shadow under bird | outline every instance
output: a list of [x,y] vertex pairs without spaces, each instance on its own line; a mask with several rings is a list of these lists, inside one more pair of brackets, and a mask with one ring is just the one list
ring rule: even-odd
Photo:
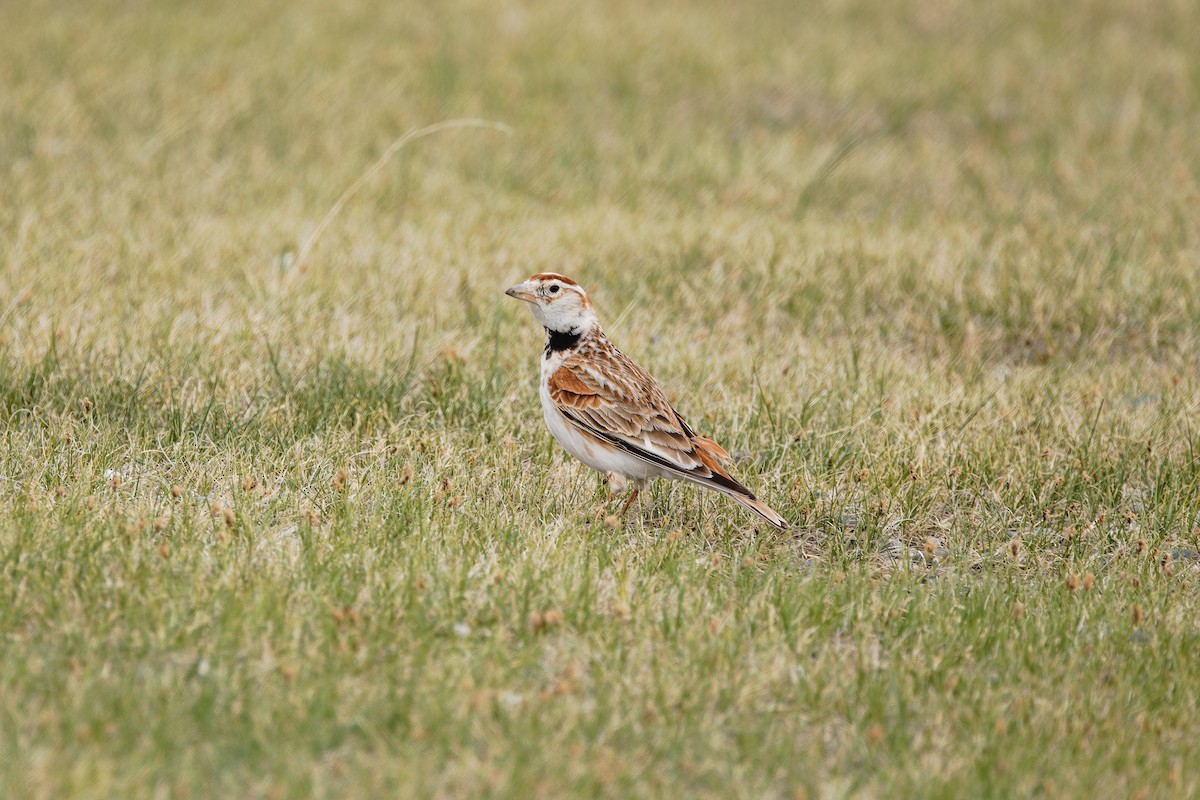
[[541,366],[540,397],[547,427],[564,449],[586,465],[606,475],[614,492],[620,492],[631,482],[634,489],[620,512],[625,513],[651,477],[686,480],[726,495],[782,530],[788,526],[784,519],[735,479],[723,465],[730,462],[729,454],[714,441],[695,433],[668,401],[652,376],[613,346],[601,328],[594,308],[583,289],[574,280],[555,273],[540,273],[504,292],[529,304],[533,316],[545,328],[546,340]]

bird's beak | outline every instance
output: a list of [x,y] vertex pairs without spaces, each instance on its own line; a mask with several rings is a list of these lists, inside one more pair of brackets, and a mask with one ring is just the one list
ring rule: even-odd
[[528,282],[526,282],[514,286],[506,290],[505,294],[511,297],[531,303],[536,301],[536,295]]

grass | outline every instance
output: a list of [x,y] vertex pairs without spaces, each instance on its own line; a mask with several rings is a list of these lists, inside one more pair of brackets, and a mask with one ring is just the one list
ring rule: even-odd
[[[1192,3],[792,3],[339,3],[27,3],[8,8],[0,35],[0,398],[0,795],[15,797],[651,796],[780,797],[1196,796],[1200,467],[1196,459],[1200,298],[1200,75],[1193,54],[1200,14]],[[691,422],[736,453],[742,478],[796,526],[779,535],[719,497],[664,483],[617,528],[590,521],[604,494],[595,476],[562,455],[544,430],[534,388],[541,333],[502,289],[542,269],[568,273],[588,287],[615,342],[661,378]],[[496,120],[514,131],[451,130],[413,142],[349,198],[297,269],[296,257],[335,202],[406,131],[461,116]]]

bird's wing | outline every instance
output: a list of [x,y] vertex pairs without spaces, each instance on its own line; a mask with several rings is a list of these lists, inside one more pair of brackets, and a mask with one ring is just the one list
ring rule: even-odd
[[586,359],[576,356],[567,359],[549,378],[549,393],[552,400],[568,420],[582,430],[639,458],[674,473],[679,477],[752,498],[753,494],[733,478],[719,463],[729,459],[728,453],[712,440],[696,435],[671,406],[651,376],[613,347],[587,353]]

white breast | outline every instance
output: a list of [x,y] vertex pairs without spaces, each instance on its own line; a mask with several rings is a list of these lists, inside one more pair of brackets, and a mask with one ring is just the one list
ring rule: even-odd
[[549,358],[542,358],[542,372],[540,384],[540,397],[546,424],[552,435],[566,451],[591,468],[604,473],[616,473],[629,478],[642,479],[659,476],[662,472],[652,465],[612,446],[600,443],[583,433],[560,412],[548,393],[548,377],[556,370],[563,360],[559,354],[551,353]]

